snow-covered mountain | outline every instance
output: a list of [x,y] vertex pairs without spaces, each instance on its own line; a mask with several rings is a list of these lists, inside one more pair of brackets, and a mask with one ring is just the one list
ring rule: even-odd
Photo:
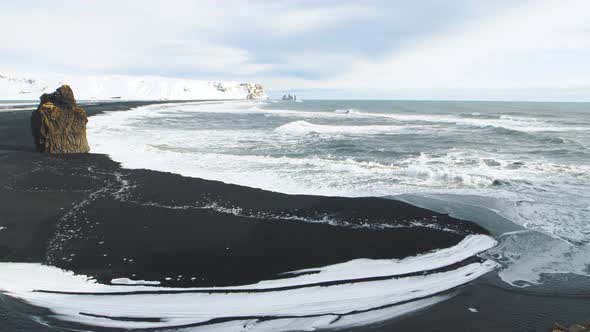
[[128,76],[118,75],[96,76],[50,76],[44,77],[40,76],[34,78],[0,73],[0,100],[37,100],[41,94],[52,92],[61,85],[66,84],[71,86],[78,100],[110,100],[114,99],[129,100],[191,100],[214,99],[261,99],[266,98],[262,85],[254,83],[201,81],[197,80],[171,78],[152,76]]

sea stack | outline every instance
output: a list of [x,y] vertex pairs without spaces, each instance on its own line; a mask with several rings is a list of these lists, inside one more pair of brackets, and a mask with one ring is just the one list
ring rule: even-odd
[[40,104],[37,109],[31,115],[31,128],[37,152],[42,152],[58,154],[69,153],[87,153],[90,149],[87,141],[86,130],[86,125],[88,121],[86,113],[82,108],[78,107],[72,90],[68,85],[63,85],[54,92],[50,94],[43,94],[40,98]]

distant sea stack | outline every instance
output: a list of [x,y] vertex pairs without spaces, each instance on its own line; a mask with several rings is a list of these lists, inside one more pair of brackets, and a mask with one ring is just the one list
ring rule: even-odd
[[281,99],[284,101],[297,101],[297,96],[295,95],[288,94],[288,95],[286,94],[284,95],[283,95]]
[[54,92],[50,94],[43,94],[40,98],[40,104],[36,110],[31,114],[31,129],[37,151],[42,152],[59,154],[66,153],[87,153],[90,149],[87,141],[86,130],[86,125],[88,121],[86,113],[82,108],[78,107],[72,90],[68,85],[63,85]]

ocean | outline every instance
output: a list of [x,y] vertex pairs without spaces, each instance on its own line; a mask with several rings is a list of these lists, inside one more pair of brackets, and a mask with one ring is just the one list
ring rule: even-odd
[[396,199],[483,224],[499,241],[499,245],[486,254],[503,266],[498,272],[502,280],[512,286],[521,287],[542,284],[543,280],[562,274],[590,275],[590,104],[581,103],[474,102],[470,101],[314,101],[288,102],[271,100],[259,102],[236,102],[180,103],[139,107],[127,112],[114,112],[94,117],[89,124],[89,141],[94,152],[105,153],[128,168],[144,168],[221,181],[284,193],[358,197],[375,196]]

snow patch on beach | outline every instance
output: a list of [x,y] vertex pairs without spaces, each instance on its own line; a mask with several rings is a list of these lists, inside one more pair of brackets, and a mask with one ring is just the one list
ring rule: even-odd
[[176,326],[199,325],[215,327],[219,320],[228,320],[227,325],[246,321],[253,330],[263,330],[271,326],[281,326],[286,322],[295,330],[307,327],[332,329],[356,326],[391,318],[444,300],[448,295],[440,294],[475,279],[497,267],[492,261],[470,263],[451,269],[427,272],[453,265],[494,246],[496,241],[484,235],[471,235],[453,247],[403,259],[359,259],[339,264],[288,272],[284,278],[264,281],[255,284],[227,287],[167,288],[140,281],[121,278],[114,280],[123,284],[107,285],[97,283],[94,279],[57,268],[33,263],[0,263],[0,288],[6,294],[52,311],[57,319],[95,326],[115,328],[171,328]]
[[111,280],[111,284],[116,285],[159,285],[162,283],[159,281],[153,281],[139,280],[135,280],[127,278],[116,278]]
[[431,114],[427,115],[415,114],[375,113],[354,111],[346,114],[352,114],[358,116],[385,118],[403,122],[408,122],[413,123],[418,122],[436,124],[434,123],[451,124],[459,126],[481,128],[492,127],[523,132],[541,132],[564,131],[570,130],[579,131],[590,131],[590,127],[582,126],[567,126],[553,125],[546,121],[528,117],[518,117],[503,115],[496,117],[481,117],[464,118],[454,115],[443,115]]

